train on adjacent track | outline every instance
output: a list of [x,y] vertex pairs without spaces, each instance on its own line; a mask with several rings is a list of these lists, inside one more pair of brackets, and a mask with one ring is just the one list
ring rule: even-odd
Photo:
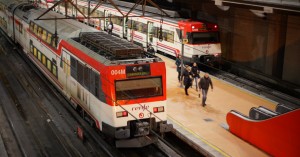
[[[86,119],[97,128],[105,134],[110,136],[115,139],[116,147],[140,147],[151,144],[157,140],[156,134],[163,133],[171,130],[173,125],[167,124],[166,87],[166,76],[165,63],[159,58],[143,51],[142,48],[127,41],[110,35],[77,21],[68,19],[43,21],[35,19],[47,10],[43,8],[38,8],[32,4],[26,1],[16,0],[2,0],[0,3],[0,26],[2,31],[14,42],[22,48],[24,53],[60,92],[69,100],[71,105]],[[64,16],[51,11],[44,15],[45,18],[59,18]]]
[[[103,4],[97,7],[97,1],[76,0],[76,6],[81,11],[77,11],[75,7],[68,2],[61,3],[53,9],[54,11],[76,19],[100,30],[106,30],[110,22],[114,23],[113,34],[121,38],[124,38],[137,44],[143,47],[150,45],[153,47],[155,52],[160,52],[166,55],[176,57],[184,52],[183,58],[188,63],[196,62],[207,63],[213,63],[218,62],[221,56],[221,46],[219,34],[219,28],[217,24],[204,21],[198,21],[180,18],[160,17],[162,14],[147,12],[142,16],[142,10],[134,10],[126,17],[122,17],[121,13],[113,6],[109,4]],[[36,3],[41,7],[46,8],[50,8],[58,1],[40,0]],[[132,7],[131,5],[126,3],[118,7],[125,16],[131,9],[125,7]],[[90,13],[96,8],[99,7],[89,16],[87,15]],[[87,17],[91,19],[83,18],[82,12]],[[184,45],[182,41],[186,42]],[[119,3],[116,0],[115,3]]]

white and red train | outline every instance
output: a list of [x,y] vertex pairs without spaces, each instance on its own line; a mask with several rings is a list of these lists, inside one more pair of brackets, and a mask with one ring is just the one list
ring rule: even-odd
[[[0,27],[13,41],[21,46],[26,55],[38,68],[70,101],[74,108],[80,110],[84,117],[90,120],[102,132],[111,136],[115,139],[117,147],[141,147],[155,142],[157,139],[152,131],[159,133],[163,133],[171,130],[173,125],[167,124],[166,91],[166,76],[165,63],[157,57],[143,52],[141,48],[125,40],[107,34],[77,21],[68,19],[60,20],[34,20],[40,15],[47,10],[43,8],[37,8],[27,2],[7,0],[0,0]],[[51,11],[43,16],[43,18],[65,17],[64,16]]]
[[[164,17],[163,19],[156,14],[146,13],[144,17],[137,17],[142,15],[141,11],[136,10],[130,13],[128,18],[122,17],[119,11],[112,6],[107,4],[103,4],[89,17],[106,17],[104,18],[98,18],[82,19],[83,15],[75,9],[72,5],[67,3],[67,15],[71,17],[76,17],[78,20],[90,25],[100,30],[106,30],[110,20],[114,23],[113,34],[119,37],[127,39],[128,41],[132,41],[141,46],[146,47],[150,43],[155,50],[174,57],[182,53],[182,47],[181,40],[182,38],[187,39],[187,43],[185,43],[183,47],[184,55],[184,60],[190,63],[195,62],[211,62],[216,61],[221,55],[221,47],[219,35],[219,29],[217,25],[212,23],[201,21],[195,21],[179,18],[170,18]],[[92,11],[98,3],[95,1],[76,0],[78,9],[88,17],[88,10]],[[38,0],[38,5],[44,8],[49,8],[54,5],[54,1]],[[65,14],[65,3],[62,3],[53,9],[58,13]],[[123,14],[126,15],[129,9],[124,7],[119,7]]]

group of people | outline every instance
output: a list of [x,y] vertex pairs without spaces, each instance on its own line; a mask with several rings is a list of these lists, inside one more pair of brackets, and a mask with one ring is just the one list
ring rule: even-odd
[[[178,77],[178,81],[183,83],[184,85],[185,94],[188,96],[188,89],[193,86],[193,82],[195,82],[196,91],[198,91],[199,88],[199,92],[198,96],[200,99],[201,94],[199,93],[202,93],[202,106],[205,107],[206,105],[207,93],[210,86],[213,91],[213,85],[208,73],[205,73],[203,77],[201,79],[200,74],[200,71],[198,66],[197,63],[193,63],[192,67],[188,66],[188,65],[183,67],[183,72],[181,72],[182,65],[180,56],[179,55],[176,59],[175,63],[177,67]],[[199,80],[200,78],[200,81],[197,80]]]

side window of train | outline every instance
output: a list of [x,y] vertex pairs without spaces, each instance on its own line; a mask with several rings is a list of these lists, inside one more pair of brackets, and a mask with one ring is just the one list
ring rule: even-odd
[[77,79],[77,61],[74,57],[70,56],[71,58],[71,75],[76,81]]
[[46,42],[50,45],[51,45],[52,34],[50,33],[48,33]]
[[32,31],[33,33],[34,23],[32,22],[30,22],[30,31]]
[[24,24],[20,23],[19,27],[19,31],[22,35],[23,31],[23,25]]
[[42,37],[42,28],[40,27],[38,27],[38,36],[41,37]]
[[132,29],[132,20],[128,20],[127,23],[129,29]]
[[47,37],[47,31],[45,30],[43,30],[42,35],[42,40],[45,41],[46,41]]
[[36,34],[37,36],[38,32],[37,34],[38,30],[37,32],[38,28],[38,27],[35,23],[34,26],[34,32],[33,30],[34,34]]
[[83,85],[86,89],[90,91],[90,68],[86,66],[84,68],[83,81]]

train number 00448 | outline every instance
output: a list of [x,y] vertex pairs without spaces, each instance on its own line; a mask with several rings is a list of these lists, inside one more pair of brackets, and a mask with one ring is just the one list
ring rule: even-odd
[[122,70],[111,70],[111,75],[121,75],[125,74],[125,69],[120,69]]

